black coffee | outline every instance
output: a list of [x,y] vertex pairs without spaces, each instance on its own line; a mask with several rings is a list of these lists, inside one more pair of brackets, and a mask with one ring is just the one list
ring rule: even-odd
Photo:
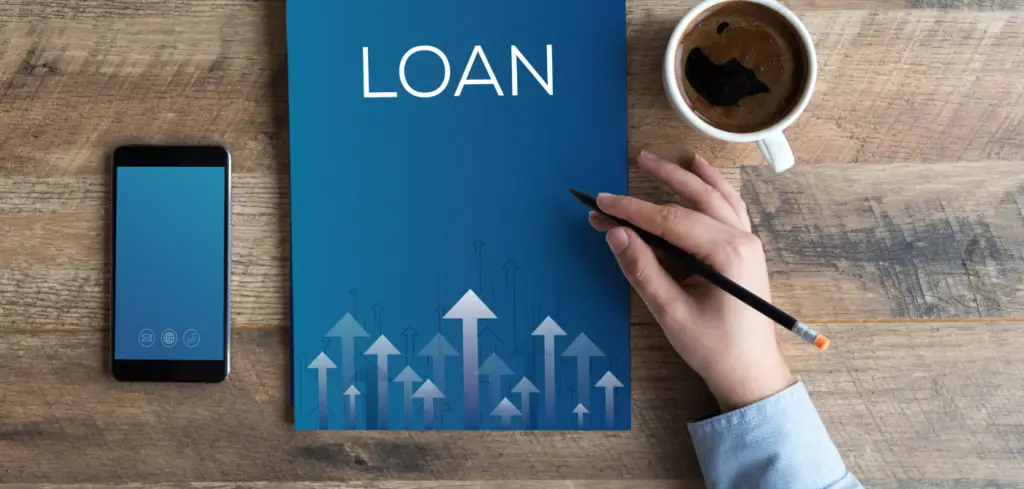
[[677,77],[688,105],[709,124],[720,129],[736,133],[754,132],[771,126],[791,112],[803,94],[808,74],[808,63],[803,42],[788,20],[774,10],[752,2],[734,1],[721,4],[706,11],[685,32],[678,50]]

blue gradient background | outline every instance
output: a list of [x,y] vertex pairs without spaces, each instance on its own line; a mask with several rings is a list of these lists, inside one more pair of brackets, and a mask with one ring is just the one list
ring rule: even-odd
[[[591,362],[591,384],[610,369],[626,386],[615,390],[616,418],[612,426],[604,426],[604,391],[594,388],[584,429],[626,429],[630,427],[629,323],[628,288],[601,234],[589,228],[586,209],[572,197],[567,188],[625,193],[627,158],[625,0],[520,0],[513,2],[483,2],[476,0],[308,0],[287,2],[291,163],[293,290],[293,355],[295,423],[299,429],[318,429],[317,372],[306,367],[323,351],[339,368],[328,371],[329,429],[344,429],[348,415],[341,377],[340,339],[323,336],[346,313],[352,313],[371,336],[355,340],[358,429],[376,429],[376,359],[362,354],[383,333],[403,354],[388,359],[391,380],[408,364],[424,379],[432,374],[428,359],[416,355],[438,331],[461,353],[461,322],[440,318],[469,289],[473,289],[499,318],[479,321],[479,362],[496,352],[516,374],[502,379],[501,394],[520,407],[519,395],[509,391],[525,375],[543,392],[543,340],[529,334],[550,314],[569,335],[557,338],[557,423],[543,423],[543,395],[532,396],[532,420],[513,419],[512,429],[579,429],[572,411],[576,401],[576,361],[561,354],[578,334],[584,331],[606,355]],[[397,68],[403,53],[419,44],[441,48],[451,63],[451,82],[444,94],[428,99],[414,98],[401,87]],[[446,399],[436,402],[439,429],[463,429],[462,356],[448,361]],[[453,95],[475,44],[482,46],[506,96],[499,97],[492,86],[466,86],[460,98]],[[545,45],[553,44],[555,95],[550,97],[524,67],[520,69],[520,95],[512,98],[510,45],[516,45],[543,77],[547,73]],[[407,69],[410,84],[424,92],[437,87],[444,74],[439,57],[421,52],[410,59]],[[403,426],[402,386],[389,380],[389,429],[419,429],[422,425],[422,401],[414,401],[414,426]],[[371,90],[399,92],[398,99],[363,99],[362,46],[370,47]],[[480,427],[499,429],[488,402],[487,377],[480,380]],[[470,78],[486,78],[486,70],[478,60]]]
[[[117,179],[115,297],[115,358],[131,360],[220,360],[224,358],[225,214],[226,170],[222,167],[117,167]],[[157,335],[157,342],[148,348],[139,345],[139,332],[147,327]],[[174,347],[165,347],[159,340],[160,333],[169,328],[176,331],[179,339]],[[194,348],[185,347],[182,336],[187,329],[194,329],[200,333],[200,343]]]

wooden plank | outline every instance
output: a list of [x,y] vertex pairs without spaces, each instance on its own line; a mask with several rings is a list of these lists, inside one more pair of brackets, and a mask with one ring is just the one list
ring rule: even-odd
[[817,407],[850,469],[871,487],[973,487],[972,482],[1011,481],[1018,486],[1024,478],[1024,460],[1019,454],[1024,444],[1024,418],[1020,414],[1018,394],[1023,387],[1024,356],[1019,349],[1024,323],[966,325],[921,323],[909,324],[830,325],[822,328],[834,341],[834,353],[819,355],[787,334],[781,340],[794,372],[808,382]]
[[957,10],[972,9],[990,11],[994,11],[1010,9],[1018,10],[1022,8],[1022,3],[1017,0],[909,0],[907,3],[910,8],[921,9],[953,9]]
[[[657,327],[633,327],[633,430],[621,433],[525,432],[467,433],[463,432],[333,433],[294,432],[287,420],[286,334],[274,332],[235,333],[232,376],[227,384],[203,386],[119,384],[103,373],[104,335],[95,333],[5,334],[0,342],[0,415],[0,483],[146,482],[431,479],[484,481],[514,479],[680,480],[691,486],[701,479],[684,423],[711,412],[712,404],[699,380],[676,356]],[[817,352],[784,333],[779,338],[795,372],[808,384],[820,412],[851,470],[865,481],[918,481],[920,485],[976,487],[983,481],[1024,480],[1024,418],[1018,408],[1024,399],[1024,323],[1004,324],[829,324],[823,328],[836,346],[826,354]]]
[[[24,2],[0,21],[0,176],[103,175],[106,156],[118,142],[129,141],[221,141],[235,151],[238,171],[283,171],[287,163],[287,104],[283,2],[120,2],[121,9],[93,0],[82,2]],[[798,10],[815,36],[820,59],[819,89],[806,115],[789,131],[800,164],[910,160],[940,161],[1019,160],[1024,154],[1024,75],[1024,14],[1017,10],[893,9],[898,3],[880,1],[872,6],[856,3],[857,10],[818,9],[814,2]],[[640,2],[630,5],[628,73],[632,149],[649,146],[669,152],[695,150],[725,162],[758,163],[762,160],[752,144],[726,144],[700,136],[684,126],[664,99],[660,71],[665,39],[690,2],[675,0],[662,3]]]
[[[440,481],[359,481],[333,482],[293,482],[181,483],[143,484],[133,483],[109,484],[0,484],[0,489],[207,489],[490,489],[701,489],[706,486],[701,482],[689,481],[654,480],[616,481],[583,480],[557,481],[460,481],[456,482]],[[940,481],[928,480],[904,480],[894,483],[887,481],[863,481],[872,489],[880,489],[912,487],[916,489],[1004,489],[1019,488],[1016,480],[979,480]]]
[[[145,484],[131,483],[113,484],[0,484],[0,489],[216,489],[500,489],[699,489],[705,488],[704,482],[661,480],[609,481],[585,480],[566,481],[461,481],[457,482],[439,481],[392,481],[297,482],[179,483]],[[916,489],[1014,489],[1020,487],[1018,481],[992,479],[988,480],[967,480],[945,481],[924,480],[878,481],[863,481],[872,489],[883,489],[912,487]]]
[[[699,481],[699,470],[687,438],[685,422],[713,405],[702,388],[668,393],[664,387],[679,382],[679,376],[654,382],[663,386],[633,400],[640,412],[631,433],[568,432],[326,433],[296,432],[288,420],[287,340],[285,333],[239,333],[233,337],[232,378],[226,385],[197,386],[120,384],[103,372],[104,334],[6,334],[0,342],[0,386],[4,386],[0,400],[0,465],[0,482],[143,482],[209,480],[243,480],[488,479],[613,479],[656,478]],[[678,361],[665,350],[650,365],[667,362],[678,369]]]
[[755,228],[764,241],[780,303],[808,318],[898,317],[929,318],[986,317],[1024,317],[1024,233],[1024,167],[1019,163],[975,163],[935,165],[901,164],[858,165],[850,167],[820,166],[779,176],[751,168],[743,171],[742,192],[750,210]]
[[[174,0],[159,2],[132,0],[53,0],[46,2],[37,2],[30,0],[8,0],[0,14],[0,21],[35,18],[108,21],[126,19],[136,19],[157,16],[193,18],[199,20],[227,12],[236,14],[270,8],[275,8],[285,0],[218,0],[214,2],[207,0]],[[1019,0],[787,0],[783,4],[793,9],[824,9],[849,10],[874,9],[878,10],[927,9],[996,11],[1019,10],[1024,2]],[[627,0],[627,8],[630,13],[652,10],[683,15],[695,3],[679,0]]]
[[[545,481],[519,480],[514,482],[492,481],[357,481],[335,482],[250,482],[228,483],[208,482],[149,484],[143,486],[148,489],[642,489],[701,489],[705,487],[703,483],[694,481],[648,480],[622,481],[580,480],[559,480]],[[137,489],[144,485],[127,483],[128,484],[0,484],[0,489]]]
[[[948,163],[932,165],[892,164],[807,166],[779,176],[757,167],[728,169],[726,173],[747,199],[757,232],[765,242],[773,284],[773,299],[794,314],[814,322],[831,319],[1021,317],[1024,311],[1024,236],[1019,231],[1024,220],[1024,175],[1018,162]],[[5,237],[0,247],[0,329],[106,328],[107,320],[107,183],[100,177],[27,178],[0,179],[0,229]],[[235,178],[233,272],[233,325],[250,328],[286,328],[289,302],[287,180],[283,176],[240,174]],[[662,186],[637,173],[632,177],[632,193],[658,202],[672,199]],[[654,322],[641,302],[633,300],[633,323],[646,324]]]
[[[778,175],[763,167],[741,167],[738,186],[748,206],[755,230],[764,242],[771,276],[773,301],[802,319],[818,322],[831,319],[1024,317],[1024,234],[1024,165],[1014,162],[918,164],[910,163],[806,166]],[[664,187],[637,172],[632,181],[632,191],[637,196],[658,202],[674,200]],[[633,320],[642,324],[652,321],[645,308],[635,302]]]
[[[702,482],[663,480],[606,481],[595,480],[547,481],[518,481],[357,481],[335,482],[241,482],[223,483],[209,482],[145,484],[132,483],[116,484],[0,484],[0,489],[210,489],[691,489],[702,489],[706,486]],[[880,489],[912,487],[918,489],[1009,489],[1019,487],[1018,481],[992,479],[988,480],[971,480],[937,481],[933,480],[863,481],[872,489]]]
[[[109,183],[102,177],[27,178],[0,179],[0,244],[0,329],[104,328],[108,325],[109,282],[108,263],[109,235]],[[290,224],[288,218],[287,177],[273,174],[241,174],[234,177],[232,272],[232,311],[234,324],[243,327],[287,327],[290,299],[289,248]]]
[[[813,35],[819,59],[819,76],[815,95],[805,114],[787,131],[799,165],[904,161],[1020,160],[1024,152],[1024,14],[930,10],[903,11],[802,9],[797,11]],[[693,150],[720,162],[761,163],[763,159],[753,144],[722,143],[698,134],[680,121],[663,96],[661,73],[662,55],[678,14],[653,7],[637,15],[629,40],[630,138],[633,152],[646,146],[671,155]]]
[[[131,483],[113,484],[0,484],[0,489],[206,489],[438,489],[691,489],[704,489],[704,482],[663,480],[609,481],[587,480],[557,481],[519,481],[506,482],[500,481],[392,481],[296,482],[179,483],[145,484]],[[939,481],[925,480],[875,481],[871,480],[863,481],[872,489],[883,489],[912,487],[916,489],[1012,489],[1020,487],[1018,481],[1006,480],[967,480]]]
[[145,2],[125,1],[89,1],[24,2],[0,16],[0,174],[44,176],[106,173],[109,153],[117,144],[128,142],[221,142],[233,152],[236,171],[269,171],[287,173],[287,100],[284,2],[206,1]]

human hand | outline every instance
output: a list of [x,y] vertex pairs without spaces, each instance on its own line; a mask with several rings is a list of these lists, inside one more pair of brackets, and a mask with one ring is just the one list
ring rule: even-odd
[[[701,278],[694,275],[679,282],[659,263],[652,248],[631,229],[619,226],[592,211],[589,219],[594,228],[607,233],[606,238],[624,274],[662,327],[669,341],[685,362],[702,377],[724,412],[745,406],[770,396],[792,385],[795,381],[776,343],[774,323],[762,314]],[[648,152],[642,152],[638,159],[640,168],[666,184],[690,204],[692,209],[674,205],[657,205],[632,197],[601,194],[596,199],[603,212],[625,220],[672,243],[767,301],[771,301],[766,261],[760,240],[752,232],[746,206],[739,194],[714,167],[701,157],[695,156],[689,171]]]

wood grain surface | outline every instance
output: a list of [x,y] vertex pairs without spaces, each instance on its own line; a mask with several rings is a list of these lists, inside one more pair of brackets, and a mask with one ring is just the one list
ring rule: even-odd
[[[848,165],[808,165],[779,176],[762,167],[745,166],[726,173],[748,201],[755,226],[768,251],[775,301],[793,314],[811,321],[894,318],[1024,317],[1024,166],[1016,162],[948,162],[940,164],[884,163]],[[0,177],[6,195],[0,203],[0,228],[6,237],[0,244],[0,265],[7,269],[0,290],[6,292],[0,306],[6,320],[0,323],[0,330],[106,328],[107,258],[109,184],[105,177]],[[278,177],[247,173],[234,179],[233,322],[237,327],[266,329],[286,327],[288,310],[287,189]],[[636,175],[633,194],[660,202],[674,199],[662,186]],[[646,324],[654,322],[642,304],[634,302],[633,322]]]
[[676,481],[650,480],[622,481],[577,480],[571,481],[518,481],[512,482],[490,481],[371,481],[290,483],[282,482],[183,483],[137,484],[69,484],[65,485],[43,484],[0,484],[0,488],[7,489],[138,489],[142,487],[154,489],[483,489],[666,489],[683,489],[704,487],[699,483],[683,483]]
[[[4,385],[0,449],[3,481],[48,482],[58,473],[60,482],[104,482],[436,479],[459,480],[671,479],[687,483],[700,482],[685,423],[713,411],[713,403],[699,383],[675,355],[656,326],[633,327],[634,428],[624,433],[466,432],[331,433],[295,432],[287,421],[286,332],[243,332],[233,335],[232,380],[225,385],[133,385],[114,382],[103,370],[105,334],[97,333],[46,333],[5,335],[0,347],[0,385]],[[852,471],[866,482],[900,481],[909,486],[953,480],[1024,480],[1024,467],[1017,458],[1024,447],[1024,421],[1018,413],[1024,397],[1024,324],[919,324],[827,324],[822,328],[834,341],[835,349],[824,355],[787,336],[780,340],[795,372],[808,384],[822,416]]]
[[[241,482],[223,483],[211,482],[203,483],[113,484],[0,484],[2,489],[139,489],[143,487],[157,489],[485,489],[688,489],[705,487],[702,483],[683,481],[645,480],[621,481],[577,480],[541,481],[516,481],[512,482],[494,481],[360,481],[338,482]],[[885,482],[870,486],[884,489],[906,487],[925,489],[997,489],[1013,487],[994,480],[981,482],[964,480],[956,482],[909,480],[907,485],[894,485]]]
[[[0,489],[46,487],[285,488],[686,488],[703,486],[685,423],[712,410],[711,400],[695,375],[674,355],[641,303],[633,298],[633,430],[625,433],[295,433],[288,420],[287,331],[289,238],[287,85],[284,0],[5,0],[0,7]],[[650,148],[679,159],[696,151],[710,158],[740,188],[768,253],[775,302],[826,331],[836,348],[820,355],[783,334],[781,341],[793,367],[806,382],[849,468],[870,487],[975,488],[1024,487],[1024,244],[1024,0],[790,0],[785,2],[805,21],[815,40],[821,74],[808,112],[787,132],[798,158],[796,170],[777,176],[766,170],[754,145],[719,143],[696,134],[680,121],[662,96],[660,64],[671,29],[694,0],[628,0],[629,150]],[[128,385],[114,382],[106,371],[108,309],[109,151],[120,143],[139,142],[219,142],[231,148],[235,163],[233,262],[233,376],[227,384],[210,386]],[[629,163],[632,193],[652,200],[671,201],[673,197]]]

